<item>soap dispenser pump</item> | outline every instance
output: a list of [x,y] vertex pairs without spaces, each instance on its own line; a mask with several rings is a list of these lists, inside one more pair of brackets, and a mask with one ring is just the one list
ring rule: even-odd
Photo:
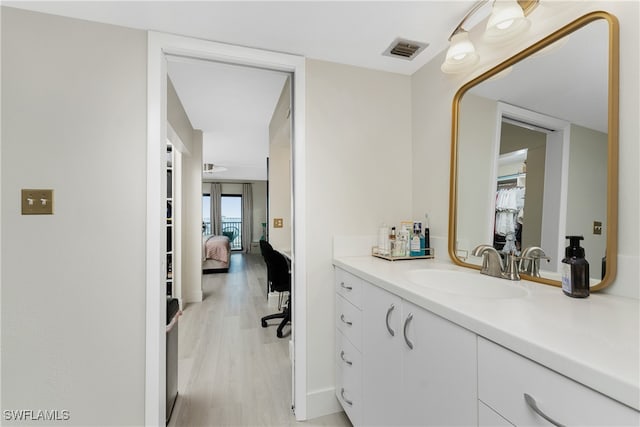
[[570,242],[569,246],[565,248],[565,257],[562,261],[563,265],[562,274],[562,290],[568,296],[576,298],[583,298],[588,297],[590,292],[589,265],[585,257],[585,251],[580,245],[580,240],[584,240],[583,236],[565,236]]

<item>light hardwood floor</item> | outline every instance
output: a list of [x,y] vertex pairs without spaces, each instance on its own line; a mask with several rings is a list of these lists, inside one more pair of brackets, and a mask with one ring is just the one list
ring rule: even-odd
[[[179,364],[178,385],[179,395],[169,425],[173,427],[204,426],[287,426],[299,424],[303,426],[351,426],[344,412],[297,424],[291,410],[291,366],[289,358],[289,337],[278,339],[276,335],[277,321],[271,321],[275,325],[263,329],[259,323],[262,316],[277,312],[277,307],[273,302],[269,304],[266,297],[266,269],[261,255],[233,253],[229,273],[203,274],[204,300],[200,303],[190,304],[185,307],[179,322]],[[286,327],[284,331],[288,335],[290,328]]]

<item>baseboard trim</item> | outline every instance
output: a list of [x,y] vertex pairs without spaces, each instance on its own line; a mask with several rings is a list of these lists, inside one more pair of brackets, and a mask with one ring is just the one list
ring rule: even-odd
[[343,410],[335,394],[335,387],[325,388],[326,389],[315,390],[307,393],[307,404],[306,419],[312,419],[331,414],[341,412]]

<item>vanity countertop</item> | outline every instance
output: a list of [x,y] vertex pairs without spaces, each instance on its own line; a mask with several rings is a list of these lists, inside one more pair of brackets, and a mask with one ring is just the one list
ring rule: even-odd
[[388,261],[368,256],[334,258],[334,265],[482,336],[635,409],[640,411],[640,302],[634,299],[596,293],[585,299],[576,299],[565,296],[560,288],[523,280],[509,283],[527,289],[527,296],[514,298],[486,298],[453,294],[433,289],[408,281],[407,272],[419,269],[458,270],[464,273],[481,275],[477,272],[434,260]]

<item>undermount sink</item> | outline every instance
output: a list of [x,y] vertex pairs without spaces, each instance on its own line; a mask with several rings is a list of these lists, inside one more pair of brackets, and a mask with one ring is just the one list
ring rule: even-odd
[[492,299],[521,298],[527,296],[528,292],[520,282],[512,282],[507,280],[484,275],[477,273],[472,273],[453,270],[435,269],[420,269],[410,271],[406,273],[406,278],[411,282],[428,288],[440,292],[470,297]]

